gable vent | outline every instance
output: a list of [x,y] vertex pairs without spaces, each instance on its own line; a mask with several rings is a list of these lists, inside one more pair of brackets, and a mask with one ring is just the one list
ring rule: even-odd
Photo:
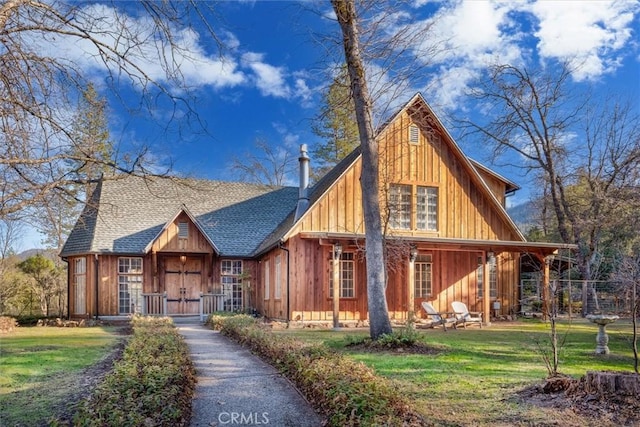
[[419,142],[419,130],[417,126],[415,125],[410,125],[409,128],[409,142],[412,144],[418,144]]
[[188,231],[189,227],[188,226],[188,222],[179,222],[178,227],[178,237],[182,239],[187,239],[188,237]]

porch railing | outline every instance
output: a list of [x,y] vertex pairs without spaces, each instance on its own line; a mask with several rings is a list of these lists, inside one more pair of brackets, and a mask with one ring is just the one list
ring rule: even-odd
[[224,304],[225,294],[206,294],[200,293],[200,319],[203,323],[205,321],[207,316],[217,311],[224,311]]
[[150,315],[165,316],[167,313],[167,296],[166,292],[162,293],[152,293],[142,294],[143,299],[142,310],[142,315]]

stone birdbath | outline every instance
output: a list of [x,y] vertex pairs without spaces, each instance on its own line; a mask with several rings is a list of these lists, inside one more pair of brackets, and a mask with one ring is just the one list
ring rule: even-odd
[[586,317],[592,322],[599,326],[599,330],[596,339],[597,344],[595,354],[609,354],[610,352],[608,345],[609,338],[606,332],[606,325],[614,322],[620,318],[616,315],[607,315],[599,314],[597,315],[587,315]]

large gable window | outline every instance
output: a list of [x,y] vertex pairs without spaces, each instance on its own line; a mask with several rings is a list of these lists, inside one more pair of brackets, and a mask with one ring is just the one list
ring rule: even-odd
[[119,314],[132,314],[141,312],[142,304],[142,258],[134,257],[118,258],[118,273],[119,295]]
[[411,229],[411,185],[405,185],[391,184],[389,188],[389,199],[390,221],[390,226],[395,229],[400,229],[407,230]]
[[389,212],[389,224],[392,229],[401,230],[410,230],[437,231],[438,227],[437,221],[438,203],[438,189],[435,187],[431,187],[415,185],[390,184],[389,189],[389,200],[388,204]]

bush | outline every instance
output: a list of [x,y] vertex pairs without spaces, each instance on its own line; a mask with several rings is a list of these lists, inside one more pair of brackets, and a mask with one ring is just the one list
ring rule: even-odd
[[328,426],[409,425],[421,424],[420,418],[398,389],[392,382],[378,376],[369,368],[321,345],[309,345],[292,338],[273,335],[270,331],[260,327],[256,320],[248,316],[236,316],[216,319],[215,323],[220,325],[221,332],[247,346],[277,368],[296,385],[314,407],[328,417]]
[[0,333],[4,333],[13,331],[14,328],[18,326],[18,323],[16,319],[12,317],[6,316],[0,316]]
[[119,426],[162,425],[181,426],[189,424],[191,405],[191,400],[195,386],[195,373],[186,344],[173,325],[169,318],[133,317],[132,321],[133,335],[125,349],[122,360],[116,363],[113,370],[97,388],[90,398],[81,403],[74,418],[74,426]]

